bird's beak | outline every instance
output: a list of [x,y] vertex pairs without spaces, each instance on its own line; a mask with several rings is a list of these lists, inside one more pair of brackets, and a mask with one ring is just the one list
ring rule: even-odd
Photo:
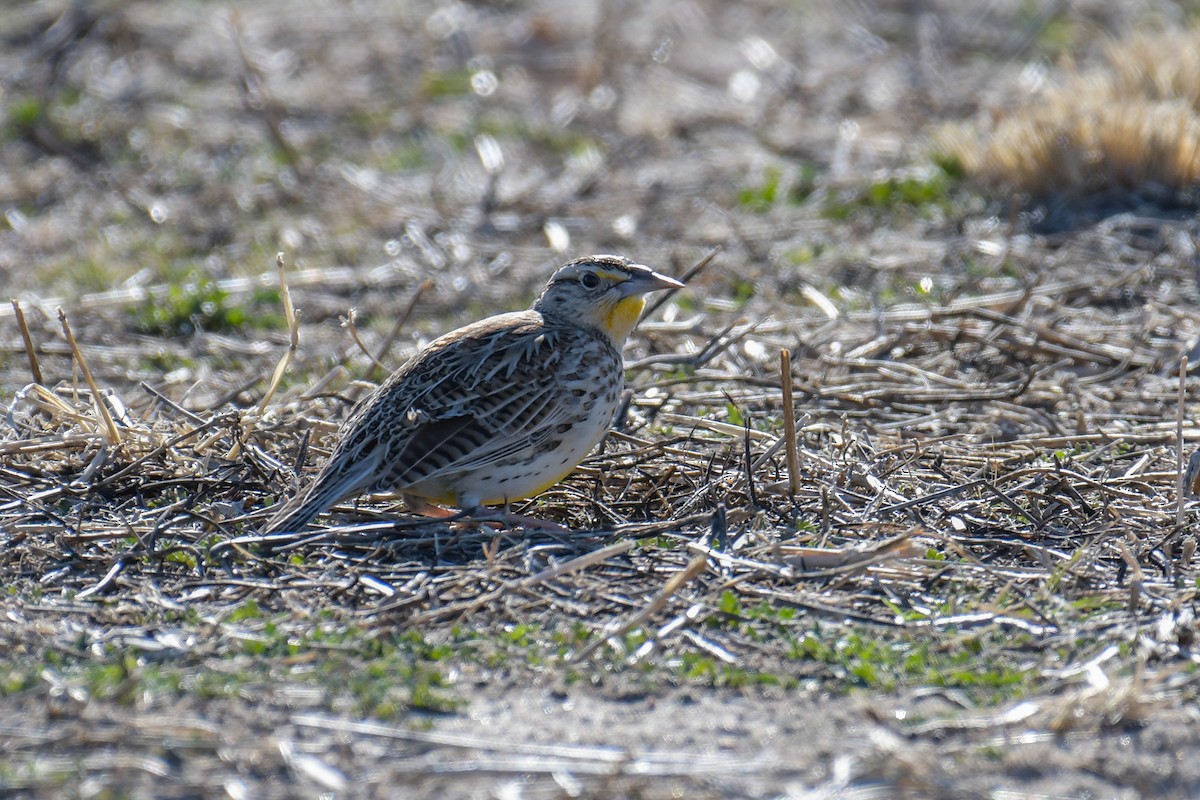
[[676,289],[684,287],[683,283],[673,278],[661,274],[646,266],[638,264],[631,264],[628,268],[632,273],[631,277],[616,286],[622,297],[626,297],[649,292],[670,289]]

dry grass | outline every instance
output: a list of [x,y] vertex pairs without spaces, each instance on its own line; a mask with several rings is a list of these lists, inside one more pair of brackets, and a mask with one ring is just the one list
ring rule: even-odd
[[1137,32],[1123,39],[1109,41],[1104,49],[1103,55],[1116,98],[1128,100],[1139,98],[1155,101],[1169,101],[1181,100],[1195,110],[1200,110],[1200,30],[1193,28],[1187,29],[1169,28],[1164,30]]
[[1170,204],[1189,198],[1200,176],[1200,32],[1175,30],[1162,33],[1142,33],[1106,45],[1100,66],[1047,81],[1048,85],[1014,108],[992,113],[985,122],[946,128],[939,137],[939,146],[962,166],[968,176],[992,188],[1042,199],[1053,196],[1079,200],[1089,195],[1143,192],[1151,199]]
[[[139,662],[119,685],[97,684],[71,665],[50,669],[65,692],[111,699],[137,687],[153,705],[172,692],[156,686],[163,671],[188,684],[215,667],[241,693],[267,679],[309,694],[290,724],[337,732],[347,723],[324,715],[348,707],[378,718],[456,702],[429,650],[408,656],[433,676],[400,678],[400,695],[303,677],[309,663],[344,663],[352,671],[377,669],[413,630],[455,668],[474,675],[532,660],[555,672],[624,673],[650,667],[660,680],[735,686],[793,686],[803,678],[836,692],[855,685],[890,690],[939,683],[986,705],[1012,703],[1054,730],[1133,723],[1194,681],[1167,671],[1153,687],[1108,669],[1138,649],[1144,620],[1157,621],[1154,655],[1139,655],[1139,670],[1186,655],[1190,622],[1168,624],[1189,594],[1193,533],[1174,524],[1177,436],[1172,414],[1178,344],[1156,338],[1157,324],[1139,314],[1098,315],[1091,308],[1146,285],[1117,271],[1105,279],[1040,285],[940,306],[903,306],[830,324],[647,321],[633,346],[633,400],[618,432],[568,481],[522,509],[570,525],[567,535],[397,518],[381,503],[342,508],[307,534],[260,538],[246,520],[287,489],[298,442],[323,449],[328,405],[295,394],[258,412],[192,413],[152,392],[133,398],[101,386],[99,397],[71,380],[26,387],[9,406],[7,439],[0,444],[7,500],[0,504],[4,582],[29,604],[65,612],[73,624],[47,637],[52,649],[69,655],[123,641]],[[800,338],[792,391],[802,412],[790,476],[779,373],[767,355]],[[540,774],[609,763],[589,750],[527,755],[526,768]],[[331,789],[344,784],[342,773],[326,762],[298,762],[285,751],[267,758]],[[668,767],[647,751],[604,774],[694,775],[691,759]],[[862,766],[898,788],[932,776],[884,768],[883,744]],[[1008,725],[1012,716],[975,717],[973,731]],[[721,767],[727,777],[769,768],[752,762]],[[141,736],[164,736],[150,719],[132,715]],[[503,743],[481,739],[470,745],[517,755]],[[8,652],[45,653],[11,638]],[[107,409],[120,434],[112,442],[101,409]],[[155,666],[165,647],[172,667]],[[274,387],[268,367],[257,384]],[[19,754],[37,744],[17,738]]]
[[[1183,356],[1196,365],[1200,299],[1197,220],[1115,216],[1047,238],[947,178],[919,170],[929,110],[973,107],[981,81],[1014,80],[1051,17],[1086,30],[1136,28],[1126,4],[923,4],[752,4],[647,2],[607,17],[584,4],[304,3],[268,0],[209,25],[207,6],[178,2],[97,4],[61,18],[52,3],[14,7],[11,46],[0,50],[8,123],[0,140],[0,265],[22,302],[0,307],[0,787],[4,796],[292,797],[304,794],[513,797],[1048,796],[1197,796],[1200,764],[1177,756],[1196,749],[1196,502],[1181,471],[1200,436]],[[354,401],[432,336],[486,314],[523,306],[555,263],[575,253],[620,251],[680,276],[718,244],[724,250],[679,293],[655,305],[627,349],[629,402],[605,444],[562,484],[512,511],[560,521],[568,533],[408,518],[381,496],[334,509],[303,535],[261,538],[256,524],[321,456]],[[1157,110],[1100,127],[1081,110],[1072,119],[1079,153],[1008,168],[1135,184],[1187,168],[1188,100],[1152,95]],[[1136,160],[1151,120],[1165,132],[1152,165]],[[270,256],[287,249],[286,292]],[[1116,78],[1090,97],[1117,97]]]

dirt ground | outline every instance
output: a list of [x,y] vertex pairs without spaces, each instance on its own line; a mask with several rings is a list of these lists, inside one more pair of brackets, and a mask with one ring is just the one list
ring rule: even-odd
[[[1198,440],[1189,401],[1178,433],[1178,365],[1200,332],[1196,209],[1143,196],[1042,200],[985,193],[936,165],[932,141],[943,125],[1000,115],[1057,75],[1092,62],[1108,37],[1190,23],[1198,8],[1170,2],[621,2],[120,2],[47,2],[0,6],[0,280],[22,307],[49,393],[38,394],[14,309],[0,307],[0,577],[0,795],[5,797],[922,798],[1183,798],[1200,796],[1194,636],[1196,504],[1178,495],[1176,454]],[[531,507],[570,528],[563,536],[423,527],[398,535],[384,504],[342,512],[355,526],[261,554],[240,519],[290,490],[298,458],[312,455],[377,373],[364,350],[393,367],[434,335],[487,314],[524,307],[556,264],[587,252],[618,252],[679,276],[718,251],[682,292],[651,312],[627,351],[632,402],[601,454]],[[283,251],[302,329],[296,359],[267,410],[257,406],[289,339],[281,318],[275,253]],[[120,446],[107,443],[56,311],[61,306],[98,384],[125,406]],[[788,487],[777,357],[790,350],[801,434],[799,488]]]

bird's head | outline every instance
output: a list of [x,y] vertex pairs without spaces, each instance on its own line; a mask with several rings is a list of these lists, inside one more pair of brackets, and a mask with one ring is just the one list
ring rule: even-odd
[[611,255],[592,255],[569,262],[555,272],[532,307],[546,318],[566,321],[602,330],[619,348],[635,326],[645,306],[644,296],[647,292],[683,287],[682,283],[623,257]]

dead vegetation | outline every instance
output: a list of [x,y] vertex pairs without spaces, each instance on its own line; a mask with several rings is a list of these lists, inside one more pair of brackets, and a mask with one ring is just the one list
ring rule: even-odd
[[1200,174],[1200,35],[1196,29],[1172,29],[1140,32],[1105,43],[1098,65],[1048,75],[1032,69],[1027,76],[1035,85],[1009,109],[984,111],[982,122],[949,125],[938,138],[944,151],[969,177],[993,189],[1035,201],[1055,200],[1077,205],[1103,203],[1103,209],[1090,208],[1092,219],[1098,210],[1111,214],[1115,204],[1134,209],[1139,202],[1166,208],[1179,203],[1192,209]]
[[[1187,524],[1177,525],[1175,395],[1183,331],[1139,310],[1101,316],[1093,310],[1149,288],[1134,269],[1075,284],[1051,283],[940,306],[902,306],[836,323],[763,322],[719,326],[710,319],[646,322],[633,354],[633,395],[619,431],[569,480],[519,511],[555,518],[573,531],[560,535],[399,518],[378,502],[344,508],[307,535],[259,538],[245,518],[288,490],[298,442],[319,451],[326,436],[308,420],[330,414],[295,395],[265,409],[195,414],[145,389],[132,396],[101,387],[102,403],[73,381],[28,386],[10,402],[2,515],[6,581],[28,603],[66,613],[74,622],[36,647],[21,635],[5,643],[19,664],[39,653],[107,653],[125,677],[96,687],[70,669],[20,679],[16,698],[63,681],[63,692],[142,708],[161,702],[161,687],[124,699],[123,685],[158,684],[164,672],[193,687],[210,670],[233,672],[224,691],[255,692],[264,680],[296,683],[308,698],[290,723],[339,730],[338,710],[380,717],[454,708],[459,701],[430,649],[479,681],[538,663],[536,674],[636,674],[652,665],[652,681],[732,687],[899,690],[931,682],[982,705],[1016,708],[1052,730],[1136,725],[1168,697],[1193,691],[1190,673],[1172,665],[1190,652],[1193,624],[1179,606],[1189,595],[1196,542]],[[337,685],[307,673],[313,658],[355,671],[399,652],[412,661],[388,689]],[[799,481],[789,481],[776,353],[791,346],[795,356]],[[635,751],[601,771],[615,779],[636,768],[676,779],[696,766],[645,766],[656,753]],[[568,751],[525,763],[536,774],[584,767],[595,754]],[[339,786],[335,767],[314,777],[292,763],[290,769],[321,785]],[[1156,679],[1128,684],[1122,663]],[[41,747],[38,739],[18,739],[18,753]],[[474,745],[516,753],[487,739]]]
[[[64,245],[55,224],[74,217],[55,196],[35,215],[32,186],[66,163],[27,128],[5,142],[7,159],[30,169],[0,185],[18,211],[1,241],[7,268],[22,258],[116,269],[113,247],[139,267],[121,286],[55,288],[0,309],[0,583],[1,790],[18,797],[76,795],[281,797],[316,791],[389,795],[566,797],[983,796],[998,789],[1063,796],[1193,796],[1200,767],[1176,756],[1195,747],[1195,513],[1182,471],[1199,438],[1189,395],[1200,327],[1196,220],[1127,212],[1048,238],[952,181],[905,168],[928,155],[896,146],[912,129],[911,107],[882,100],[911,64],[883,43],[921,33],[892,8],[848,26],[841,4],[823,17],[731,18],[715,3],[694,19],[657,3],[627,27],[528,9],[342,7],[273,39],[286,7],[223,21],[220,35],[188,33],[189,8],[131,4],[74,29],[72,56],[105,61],[136,40],[146,69],[163,69],[213,103],[202,139],[255,142],[213,193],[247,200],[228,246],[210,243],[223,203],[208,195],[185,226],[172,215],[189,191],[159,167],[160,136],[131,161],[102,142],[97,181],[140,199],[155,181],[166,220],[122,218],[108,189],[91,191],[106,237]],[[255,522],[288,491],[371,381],[442,329],[525,302],[564,243],[573,251],[623,250],[676,275],[724,247],[681,293],[652,309],[628,348],[629,402],[604,446],[564,483],[514,510],[562,522],[565,534],[407,518],[381,497],[337,508],[303,536],[259,537]],[[413,79],[377,104],[353,85],[363,116],[332,123],[347,78],[360,75],[363,40]],[[939,65],[966,87],[973,59],[1011,51],[987,38]],[[1012,23],[938,8],[950,30],[1009,31]],[[36,119],[53,130],[97,100],[87,80],[77,100]],[[849,58],[865,29],[880,34],[870,63]],[[585,40],[595,49],[582,74],[561,67]],[[648,109],[687,96],[687,113],[665,120]],[[285,274],[270,263],[281,239],[297,248]],[[153,132],[171,109],[145,97]],[[344,148],[333,165],[315,156],[335,138]],[[211,56],[238,25],[227,64]],[[799,41],[824,50],[819,64],[804,62]]]

